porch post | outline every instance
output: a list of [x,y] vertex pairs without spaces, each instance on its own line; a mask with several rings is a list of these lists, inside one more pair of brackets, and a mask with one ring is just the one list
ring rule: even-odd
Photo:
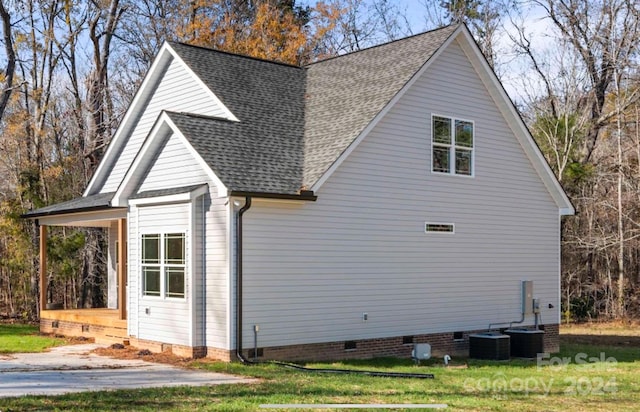
[[120,319],[124,320],[127,318],[126,311],[126,281],[127,275],[126,270],[127,266],[126,261],[127,256],[126,251],[127,250],[126,243],[127,239],[126,232],[126,219],[118,219],[118,248],[117,252],[118,256],[118,265],[117,269],[118,281],[118,307]]
[[47,293],[47,276],[46,272],[47,266],[46,258],[47,236],[47,226],[43,225],[39,225],[39,261],[40,283],[40,292],[39,301],[40,311],[44,310],[46,309]]

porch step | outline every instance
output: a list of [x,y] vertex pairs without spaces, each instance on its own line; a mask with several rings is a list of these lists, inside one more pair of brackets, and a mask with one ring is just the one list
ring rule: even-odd
[[106,344],[110,345],[116,343],[123,344],[127,345],[125,344],[129,341],[128,337],[111,336],[105,335],[101,335],[103,336],[95,336],[94,338],[96,343],[102,344]]
[[97,332],[93,335],[96,343],[109,344],[118,343],[122,344],[129,340],[128,334],[126,329],[116,328],[105,328],[103,331]]

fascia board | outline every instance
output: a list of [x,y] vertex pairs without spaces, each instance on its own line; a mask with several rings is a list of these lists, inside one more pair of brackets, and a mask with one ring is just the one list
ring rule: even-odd
[[190,192],[183,193],[170,195],[158,196],[146,198],[135,199],[131,199],[128,201],[130,205],[135,206],[140,206],[162,204],[191,202],[206,193],[208,189],[207,185],[202,185],[201,187]]
[[180,139],[190,153],[211,179],[216,186],[220,197],[227,197],[227,188],[196,151],[169,117],[166,112],[162,112],[159,116],[125,176],[114,196],[112,202],[112,206],[127,206],[129,201],[128,198],[139,184],[155,155],[160,148],[164,138],[168,138],[172,133]]
[[221,101],[184,61],[177,52],[173,49],[169,43],[165,42],[162,46],[158,54],[135,95],[116,131],[111,142],[108,146],[102,160],[99,164],[84,192],[82,196],[87,196],[93,192],[96,183],[105,179],[109,166],[112,166],[112,161],[113,154],[121,145],[122,136],[127,134],[125,131],[130,129],[135,119],[135,115],[139,114],[139,106],[144,107],[144,100],[150,96],[149,92],[156,84],[159,77],[174,59],[179,62],[185,71],[191,76],[192,80],[200,86],[203,91],[209,95],[213,102],[218,106],[222,108],[225,114],[224,118],[231,121],[240,121]]
[[[127,217],[127,210],[123,208],[111,208],[103,210],[62,214],[58,215],[46,216],[38,217],[37,219],[40,225],[55,226],[71,226],[108,227],[108,222]],[[92,222],[91,224],[87,224],[87,222]]]
[[575,209],[547,162],[524,122],[504,88],[479,49],[468,29],[464,28],[457,37],[460,41],[460,45],[474,67],[487,88],[494,101],[503,115],[536,171],[558,207],[560,215],[575,215]]
[[103,175],[109,172],[108,167],[113,165],[112,158],[120,145],[126,130],[132,128],[135,121],[135,117],[139,114],[139,106],[144,106],[144,100],[150,96],[149,92],[156,84],[159,78],[175,56],[175,52],[169,49],[168,43],[164,42],[156,58],[144,78],[117,129],[101,161],[92,176],[82,196],[87,196],[93,192],[94,186],[99,180],[104,180]]
[[128,205],[127,198],[137,186],[147,168],[148,168],[154,155],[161,145],[163,137],[168,137],[170,130],[165,121],[166,113],[162,112],[154,124],[126,173],[112,200],[112,206],[117,207],[123,207]]
[[382,109],[369,123],[363,130],[335,161],[311,187],[311,191],[317,193],[323,185],[339,167],[359,145],[365,138],[414,84],[440,55],[451,43],[462,29],[463,25],[460,25],[420,68]]

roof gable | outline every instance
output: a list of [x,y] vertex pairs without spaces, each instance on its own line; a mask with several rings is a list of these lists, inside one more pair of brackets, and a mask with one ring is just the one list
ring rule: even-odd
[[[236,190],[295,194],[314,185],[393,98],[433,55],[458,26],[451,26],[308,65],[303,68],[171,42],[172,47],[181,58],[241,121],[237,125],[223,124],[219,120],[202,117],[170,115],[219,177]],[[220,154],[223,146],[228,154]]]
[[[230,120],[237,121],[236,117],[203,82],[180,57],[169,43],[165,43],[159,52],[119,125],[102,159],[85,190],[85,195],[106,191],[105,186],[115,191],[148,132],[146,129],[141,136],[137,129],[140,122],[147,125],[156,120],[161,110],[182,110],[187,109],[191,112],[206,115],[216,115]],[[174,93],[178,90],[186,94],[168,98],[167,93]]]
[[268,128],[260,128],[253,124],[242,122],[230,122],[220,119],[176,113],[166,113],[187,140],[220,179],[232,191],[276,193],[294,195],[300,192],[302,176],[302,140],[300,135],[285,136]]
[[188,140],[204,158],[207,163],[230,189],[239,191],[296,194],[302,189],[303,145],[303,132],[305,112],[305,70],[299,67],[252,58],[183,44],[171,43],[172,47],[184,61],[238,118],[240,122],[229,122],[215,118],[174,113],[169,115]]
[[446,27],[316,63],[307,66],[308,75],[306,96],[304,185],[311,188],[375,118],[393,99],[434,55],[459,26]]
[[575,209],[545,158],[519,113],[501,83],[483,55],[468,29],[464,28],[457,37],[460,45],[478,74],[498,108],[506,120],[534,168],[557,205],[560,215],[575,215]]
[[[220,196],[226,196],[227,188],[202,158],[197,150],[192,147],[181,131],[174,123],[169,116],[167,112],[162,112],[133,161],[129,169],[124,177],[120,186],[113,196],[111,203],[114,206],[126,206],[129,199],[134,196],[154,164],[158,159],[160,151],[163,149],[168,140],[174,137],[180,141],[193,159],[196,164],[201,166],[201,168],[215,185]],[[180,182],[179,187],[185,186]],[[224,121],[231,123],[229,120]]]
[[162,48],[180,60],[197,79],[233,116],[214,117],[166,111],[162,120],[179,133],[219,180],[219,184],[232,192],[245,192],[296,195],[307,189],[318,190],[331,174],[394,104],[452,41],[457,40],[460,44],[511,127],[535,168],[563,213],[573,213],[573,208],[494,73],[486,62],[465,25],[446,27],[364,50],[299,67],[177,43],[169,43]]

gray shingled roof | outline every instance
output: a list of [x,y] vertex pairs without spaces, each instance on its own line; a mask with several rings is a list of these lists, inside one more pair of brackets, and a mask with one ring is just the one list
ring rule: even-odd
[[181,58],[240,121],[239,123],[204,117],[172,113],[171,117],[216,174],[229,189],[237,191],[295,194],[303,188],[310,189],[374,118],[421,68],[455,30],[457,25],[443,28],[309,65],[302,68],[176,43],[170,45]]
[[130,196],[130,199],[137,199],[152,198],[157,197],[174,195],[188,193],[207,185],[208,184],[198,184],[194,185],[172,188],[154,190],[150,190],[142,192]]
[[110,208],[110,203],[115,193],[111,192],[109,193],[105,193],[90,195],[89,196],[76,198],[72,200],[47,206],[28,212],[23,215],[25,217],[33,218],[50,215],[61,214],[68,212],[75,212],[101,210]]
[[175,43],[169,43],[180,57],[241,122],[233,122],[217,119],[171,114],[172,119],[194,147],[226,186],[232,190],[295,194],[301,188],[303,161],[304,96],[305,72],[303,68]]
[[305,120],[305,143],[303,184],[308,187],[312,186],[338,158],[376,116],[433,55],[458,26],[449,26],[444,28],[421,34],[350,54],[329,59],[307,66],[307,76]]
[[[213,171],[230,191],[294,195],[305,189],[310,189],[404,86],[434,54],[458,27],[449,26],[443,28],[301,67],[257,59],[179,43],[169,43],[172,49],[239,120],[238,122],[183,113],[166,113]],[[30,217],[109,207],[113,193],[89,196],[35,210],[24,215]]]

